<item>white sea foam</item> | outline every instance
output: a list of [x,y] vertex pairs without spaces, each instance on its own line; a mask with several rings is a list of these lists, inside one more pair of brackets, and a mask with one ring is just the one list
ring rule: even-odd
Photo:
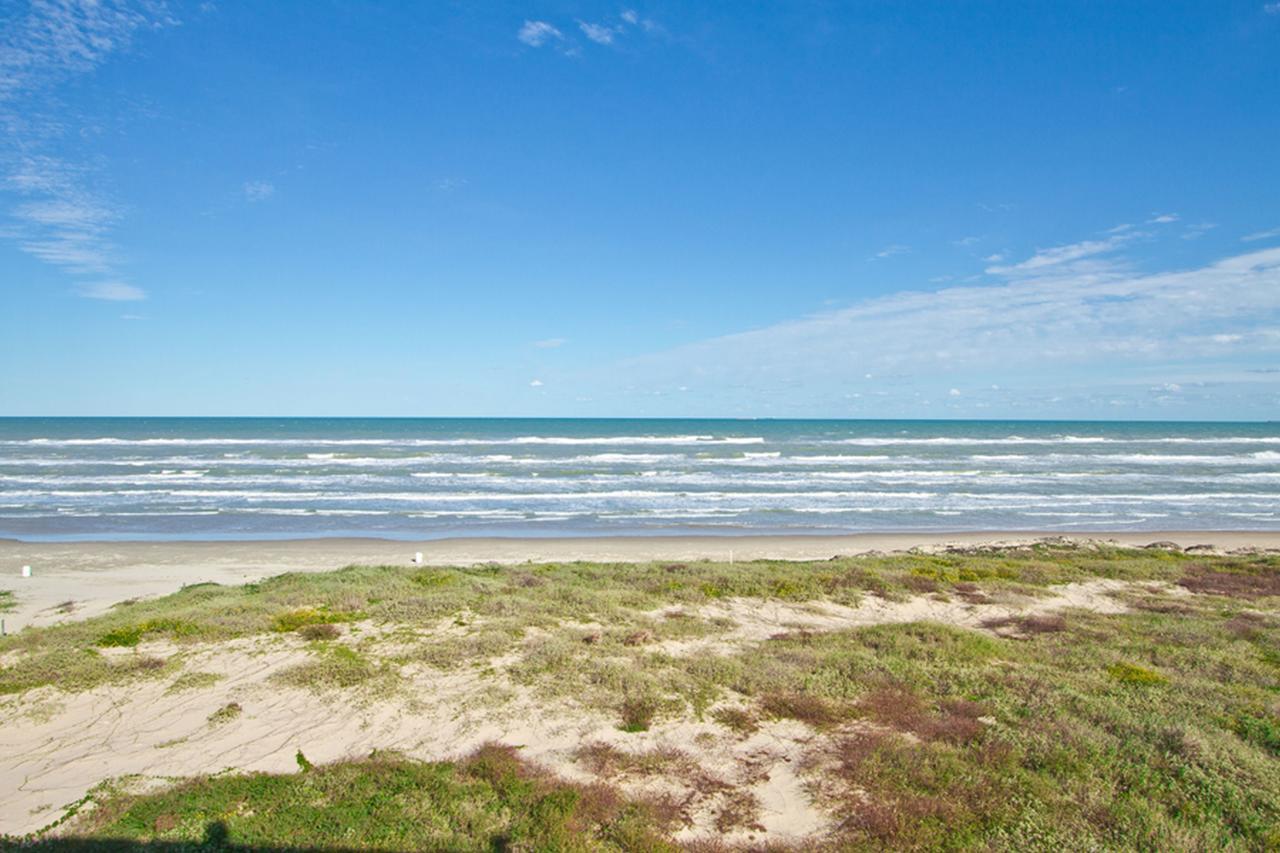
[[[806,436],[798,427],[712,428],[692,424],[678,435],[659,435],[642,426],[635,435],[538,435],[464,436],[436,430],[420,437],[370,432],[368,439],[345,435],[316,438],[231,436],[132,438],[121,436],[0,440],[0,536],[52,532],[181,530],[181,517],[230,515],[243,520],[226,530],[271,532],[331,530],[319,517],[355,530],[367,515],[367,530],[425,533],[467,524],[542,525],[547,531],[570,519],[575,529],[611,530],[724,524],[761,529],[883,529],[934,525],[957,529],[1141,523],[1161,518],[1177,525],[1277,526],[1280,518],[1280,435],[1250,435],[1253,427],[1210,435],[1203,428],[1137,429],[1101,427],[1048,435],[1036,428],[927,434],[923,429],[855,436],[823,427]],[[28,527],[8,520],[49,520]]]
[[276,438],[243,438],[221,437],[195,438],[133,438],[107,437],[59,439],[39,438],[0,441],[3,446],[39,446],[62,447],[93,446],[253,446],[276,447],[393,446],[417,447],[532,445],[593,446],[664,445],[668,446],[691,445],[751,445],[764,443],[766,438],[759,436],[674,435],[602,436],[547,436],[526,435],[510,437],[476,437],[443,439],[309,438],[284,439]]
[[1255,444],[1280,444],[1280,436],[1231,436],[1196,438],[1178,437],[1115,438],[1111,437],[1066,435],[1046,437],[1028,437],[1012,435],[1000,438],[954,437],[866,437],[819,440],[811,443],[819,445],[836,445],[877,447],[898,445],[911,446],[969,446],[1091,444],[1118,445],[1166,444],[1214,445]]

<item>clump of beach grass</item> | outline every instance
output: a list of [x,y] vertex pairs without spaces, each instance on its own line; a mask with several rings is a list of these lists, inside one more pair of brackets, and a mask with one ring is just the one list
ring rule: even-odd
[[196,625],[188,620],[169,618],[157,618],[120,626],[104,633],[97,639],[96,644],[101,647],[135,647],[147,636],[163,636],[174,639],[192,636],[198,632]]
[[9,665],[0,668],[0,694],[19,694],[29,690],[53,684],[70,692],[88,690],[103,684],[121,682],[141,678],[157,678],[170,673],[178,664],[157,656],[132,654],[108,657],[91,648],[83,649],[53,647],[47,651],[22,656]]
[[222,680],[225,677],[217,673],[201,671],[183,672],[171,683],[165,692],[170,694],[202,689],[212,686]]
[[1188,566],[1185,573],[1178,581],[1179,586],[1196,593],[1208,594],[1234,598],[1250,599],[1272,597],[1280,597],[1280,574],[1253,561],[1228,559],[1210,563],[1198,563]]
[[728,706],[717,709],[713,712],[712,716],[715,721],[739,735],[745,737],[755,733],[760,727],[760,721],[756,714],[745,708]]
[[1108,674],[1117,681],[1125,684],[1138,685],[1151,685],[1167,683],[1167,679],[1159,673],[1138,665],[1126,662],[1115,662],[1107,668]]
[[351,688],[380,689],[391,689],[399,678],[391,665],[377,663],[356,649],[342,645],[326,645],[312,653],[309,660],[282,670],[273,677],[280,683],[319,692],[325,690]]
[[215,727],[231,721],[236,718],[243,712],[242,706],[236,702],[229,702],[208,716],[208,724]]
[[981,623],[984,628],[1017,636],[1024,636],[1065,631],[1067,626],[1065,617],[1060,614],[1036,614],[1038,615],[1002,617],[986,620]]
[[325,607],[303,607],[276,614],[271,621],[270,628],[273,632],[286,633],[322,626],[331,626],[336,623],[354,621],[360,614],[352,612],[334,612]]
[[303,638],[310,641],[326,641],[333,640],[341,636],[341,630],[336,624],[327,622],[302,625],[296,632]]
[[619,709],[621,720],[619,727],[622,731],[633,733],[649,730],[662,706],[662,702],[658,697],[648,694],[640,694],[626,697],[622,702]]

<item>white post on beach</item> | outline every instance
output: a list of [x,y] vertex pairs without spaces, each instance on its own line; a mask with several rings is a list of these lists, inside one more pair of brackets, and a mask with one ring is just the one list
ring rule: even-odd
[[423,552],[415,552],[413,559],[413,564],[421,564],[423,561]]
[[731,549],[729,552],[729,562],[731,566],[732,566],[734,562],[734,557],[733,552]]
[[32,573],[31,567],[29,565],[25,565],[21,567],[21,576],[24,578],[30,578]]

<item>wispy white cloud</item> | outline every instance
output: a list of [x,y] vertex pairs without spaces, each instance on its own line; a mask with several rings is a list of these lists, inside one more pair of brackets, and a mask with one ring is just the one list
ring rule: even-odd
[[563,39],[563,35],[560,30],[548,22],[537,20],[526,20],[516,35],[518,40],[532,47],[540,47],[550,41]]
[[450,192],[462,188],[468,184],[468,180],[463,177],[444,177],[435,181],[434,185],[437,190],[443,192]]
[[1242,237],[1241,240],[1245,242],[1252,242],[1269,239],[1275,237],[1280,237],[1280,227],[1274,228],[1249,234]]
[[[1081,269],[1061,266],[1062,259],[1087,257],[1115,249],[1086,241],[1036,254],[1058,259],[1059,264],[1014,265],[1018,272],[997,283],[946,288],[935,292],[904,292],[764,328],[716,338],[635,360],[609,376],[617,386],[673,388],[695,380],[700,387],[723,388],[799,412],[822,404],[850,382],[882,382],[889,397],[904,397],[910,387],[949,397],[951,389],[1000,387],[1004,396],[1029,387],[1044,397],[1076,375],[1084,388],[1095,388],[1163,369],[1167,381],[1184,382],[1175,371],[1192,370],[1239,379],[1245,373],[1239,363],[1280,357],[1280,247],[1241,255],[1192,269],[1137,274],[1119,262]],[[977,393],[963,393],[955,405],[978,399]],[[1220,367],[1224,359],[1234,361],[1237,367]]]
[[583,21],[578,21],[579,28],[588,39],[598,44],[607,45],[612,44],[616,35],[620,30],[609,26]]
[[[612,46],[627,32],[640,32],[652,37],[669,37],[665,29],[654,20],[643,17],[634,9],[625,9],[612,21],[598,21],[576,20],[577,29],[586,40],[600,46]],[[555,46],[557,51],[567,56],[577,56],[581,54],[580,48],[571,31],[567,33],[554,23],[543,20],[526,20],[516,34],[518,40],[531,47]]]
[[1182,239],[1187,240],[1197,239],[1217,227],[1216,223],[1201,221],[1203,222],[1188,226],[1186,231],[1181,235]]
[[530,387],[536,388],[541,387],[545,384],[539,379],[535,378],[529,382]]
[[1147,220],[1147,224],[1166,224],[1175,222],[1179,220],[1179,215],[1174,213],[1168,213],[1164,214],[1156,214],[1151,218]]
[[245,182],[242,187],[242,191],[246,199],[250,202],[258,202],[267,200],[274,196],[276,192],[274,184],[268,181],[258,180]]
[[174,24],[174,20],[163,2],[122,2],[118,0],[34,0],[24,16],[16,16],[4,27],[0,36],[0,101],[54,84],[67,75],[91,71],[113,53],[128,47],[136,29]]
[[[141,298],[141,288],[118,281],[118,252],[110,238],[111,229],[122,216],[122,208],[95,186],[101,182],[96,169],[83,165],[83,158],[67,153],[65,142],[74,121],[66,121],[65,106],[56,99],[55,88],[68,77],[91,72],[113,55],[128,49],[138,30],[157,28],[176,23],[163,2],[149,0],[33,0],[24,12],[8,19],[0,30],[0,126],[6,128],[0,142],[0,186],[17,199],[8,211],[10,221],[0,234],[15,241],[20,249],[73,275],[112,276],[113,288],[91,283],[76,289],[89,298]],[[130,296],[105,296],[101,294],[127,292]]]
[[1040,274],[1051,268],[1058,268],[1073,262],[1113,252],[1136,237],[1136,233],[1127,230],[1104,239],[1096,240],[1087,240],[1065,245],[1038,250],[1033,256],[1019,263],[1007,266],[994,266],[987,269],[988,273],[1005,276],[1018,276],[1032,274]]
[[874,259],[884,259],[907,253],[911,251],[911,247],[904,244],[891,244],[877,252],[871,257]]
[[111,271],[115,262],[116,249],[109,238],[109,229],[121,217],[117,207],[87,188],[88,178],[87,170],[76,167],[60,159],[45,155],[30,155],[9,159],[3,186],[21,201],[8,210],[12,225],[4,233],[15,240],[22,251],[73,274],[101,275]]
[[533,342],[534,347],[542,349],[547,349],[558,348],[566,343],[566,339],[562,338],[550,338]]
[[144,291],[138,287],[122,282],[109,281],[83,285],[77,288],[77,293],[87,298],[110,301],[139,301],[146,298]]
[[636,27],[646,34],[655,37],[669,37],[667,30],[660,24],[651,18],[643,17],[634,9],[625,9],[620,16],[623,26],[616,27],[615,30],[620,32],[626,27]]
[[1270,2],[1263,5],[1262,8],[1265,14],[1280,15],[1280,2]]

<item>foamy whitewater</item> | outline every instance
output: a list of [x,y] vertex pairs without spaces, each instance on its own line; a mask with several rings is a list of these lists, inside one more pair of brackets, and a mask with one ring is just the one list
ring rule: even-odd
[[63,539],[255,538],[350,535],[426,538],[465,535],[559,535],[671,533],[764,533],[1003,530],[1280,529],[1280,424],[1153,423],[451,419],[209,419],[0,418],[0,537]]

